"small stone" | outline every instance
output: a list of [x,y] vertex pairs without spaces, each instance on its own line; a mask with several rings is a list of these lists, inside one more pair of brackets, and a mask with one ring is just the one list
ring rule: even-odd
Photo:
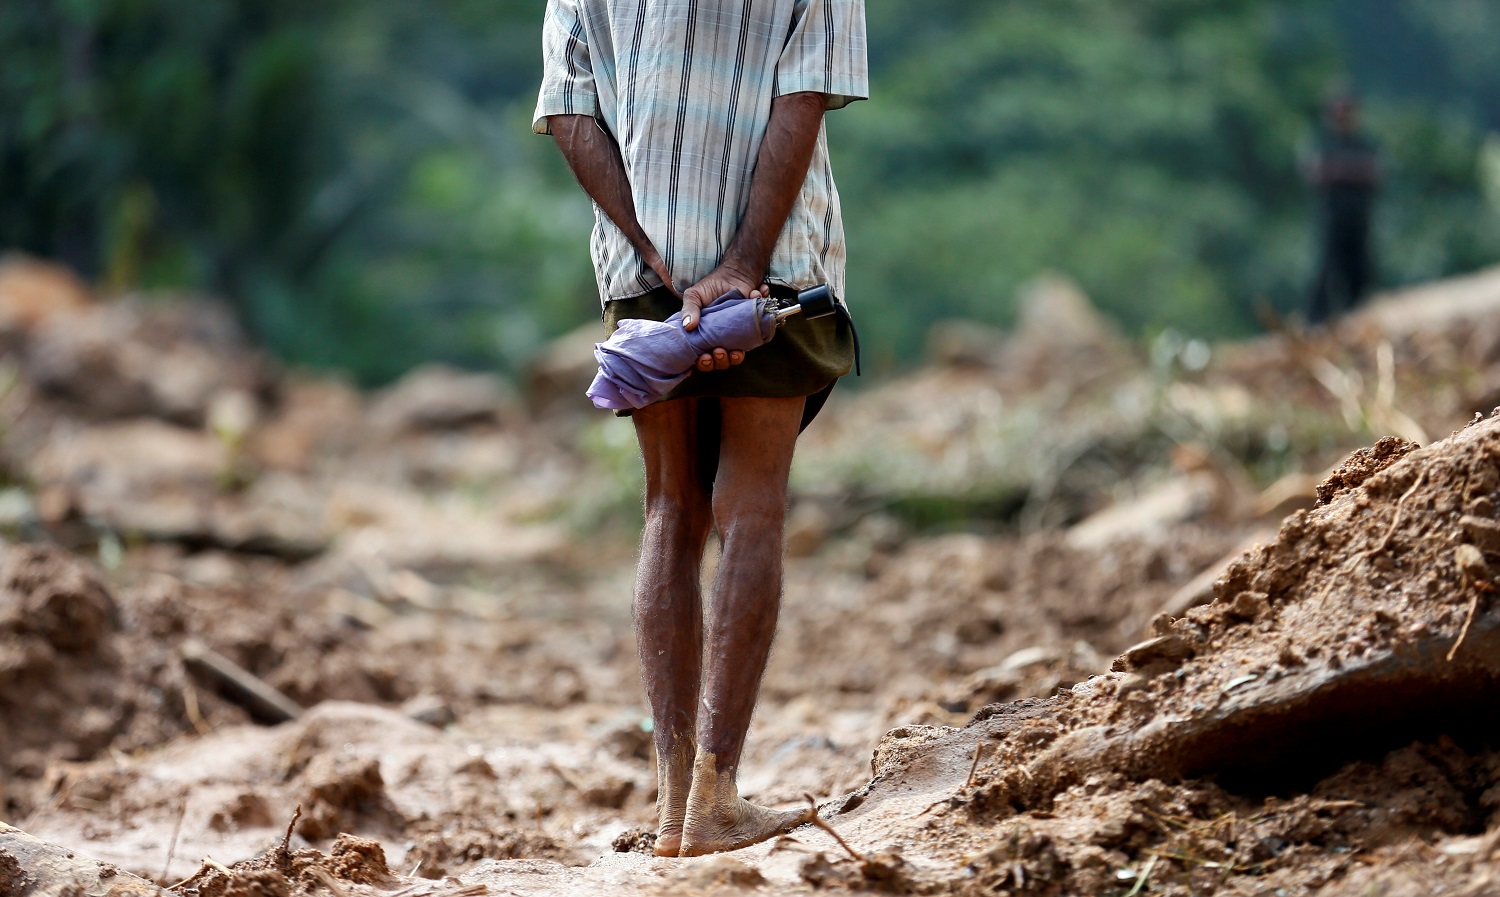
[[1284,641],[1281,645],[1278,654],[1278,662],[1285,667],[1297,666],[1305,663],[1305,659],[1291,641]]
[[454,712],[444,699],[434,694],[420,694],[404,702],[401,708],[402,712],[413,720],[438,728],[442,728],[452,723],[456,718]]
[[1130,694],[1148,689],[1151,682],[1149,678],[1139,673],[1131,672],[1122,677],[1117,683],[1117,694],[1122,698]]
[[1051,663],[1063,658],[1064,652],[1055,647],[1038,645],[1020,649],[1009,655],[998,665],[997,669],[1004,672],[1017,671],[1034,666]]
[[1500,522],[1487,518],[1465,515],[1459,521],[1461,527],[1467,535],[1470,543],[1482,551],[1489,553],[1500,553]]
[[1152,638],[1129,648],[1113,663],[1111,669],[1117,672],[1139,670],[1151,664],[1164,663],[1174,668],[1194,656],[1196,652],[1186,640],[1177,635],[1166,635]]
[[1230,609],[1231,615],[1237,618],[1254,621],[1269,611],[1269,598],[1266,593],[1255,591],[1243,591],[1236,595],[1231,604]]
[[1472,581],[1487,582],[1490,576],[1487,564],[1481,551],[1472,544],[1462,543],[1455,547],[1454,552],[1455,563],[1464,576]]

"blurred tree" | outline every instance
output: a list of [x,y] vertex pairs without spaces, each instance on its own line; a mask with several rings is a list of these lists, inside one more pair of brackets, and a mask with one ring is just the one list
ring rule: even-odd
[[538,10],[457,0],[418,7],[390,0],[329,0],[316,4],[268,0],[209,5],[182,0],[10,1],[0,8],[0,109],[0,245],[63,260],[110,286],[208,289],[231,298],[251,331],[293,360],[352,369],[366,381],[385,380],[429,356],[482,365],[516,361],[539,339],[575,320],[568,306],[590,307],[586,260],[559,247],[587,226],[588,207],[512,108],[534,89]]
[[[1200,333],[1220,334],[1248,327],[1254,298],[1287,294],[1298,281],[1304,204],[1291,150],[1305,128],[1316,86],[1335,70],[1328,41],[1297,25],[1292,5],[1247,1],[1208,4],[1163,0],[1126,4],[1071,0],[1041,3],[1014,0],[979,5],[939,3],[948,26],[938,31],[921,24],[932,7],[884,6],[871,10],[872,42],[892,58],[872,88],[882,99],[854,127],[853,150],[842,155],[845,192],[871,199],[876,215],[855,214],[852,243],[855,298],[892,290],[927,316],[955,314],[1004,323],[1015,287],[1045,269],[1058,268],[1077,277],[1095,300],[1133,329],[1170,324]],[[875,342],[910,350],[921,332],[904,321],[877,318]]]
[[8,62],[0,71],[0,93],[9,112],[0,125],[0,202],[8,212],[0,223],[0,239],[8,245],[60,258],[89,274],[117,281],[211,283],[238,297],[255,267],[303,269],[313,261],[285,245],[284,234],[303,212],[303,199],[315,188],[318,164],[333,161],[325,133],[305,125],[316,118],[319,77],[314,18],[300,11],[302,4],[270,0],[230,5],[176,2],[58,2],[18,0],[0,12],[0,42]]

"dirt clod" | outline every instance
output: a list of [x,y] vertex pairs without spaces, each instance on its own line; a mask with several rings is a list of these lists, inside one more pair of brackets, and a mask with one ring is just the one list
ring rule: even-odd
[[656,839],[656,832],[647,828],[631,828],[615,837],[611,844],[613,851],[621,853],[638,853],[650,855],[653,851]]
[[387,882],[391,877],[383,847],[376,841],[343,834],[335,840],[327,857],[310,850],[299,851],[293,858],[293,867],[299,871],[299,879],[306,877],[305,870],[314,867],[322,869],[337,879],[362,884],[378,885]]
[[1500,522],[1486,517],[1466,515],[1459,519],[1459,524],[1472,544],[1487,553],[1500,553]]
[[1376,442],[1373,446],[1357,450],[1346,458],[1316,489],[1319,507],[1326,506],[1339,496],[1362,485],[1365,481],[1419,448],[1417,443],[1394,436],[1387,436]]
[[1129,648],[1117,659],[1112,667],[1116,672],[1142,670],[1156,666],[1173,667],[1192,657],[1195,652],[1192,646],[1184,639],[1177,635],[1163,635],[1139,643]]
[[0,852],[0,893],[13,894],[22,894],[32,881],[17,859],[7,853]]
[[304,813],[297,826],[297,833],[311,840],[322,840],[369,823],[383,824],[395,815],[386,793],[379,762],[373,759],[358,759],[320,753],[311,760],[304,774],[308,790],[303,801]]
[[[251,869],[231,875],[217,892],[222,897],[291,897],[293,892],[291,883],[280,871],[269,869]],[[201,897],[212,897],[213,892],[207,889],[200,889]]]
[[96,649],[119,625],[118,612],[114,600],[92,571],[57,549],[39,546],[21,546],[9,550],[0,569],[0,633],[15,638],[36,637],[60,652],[80,653]]

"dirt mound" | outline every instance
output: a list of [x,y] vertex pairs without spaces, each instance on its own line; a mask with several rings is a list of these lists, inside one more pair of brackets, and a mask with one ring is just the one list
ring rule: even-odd
[[193,426],[206,422],[215,398],[231,391],[260,396],[274,384],[274,369],[267,358],[249,345],[228,307],[209,301],[151,301],[134,296],[67,315],[48,316],[31,333],[21,352],[27,377],[45,393],[65,401],[73,413],[96,419],[149,416]]
[[[935,837],[971,826],[992,831],[997,843],[967,865],[968,882],[940,876],[941,887],[959,892],[1102,893],[1148,880],[1163,893],[1273,893],[1276,887],[1318,888],[1352,873],[1349,854],[1408,849],[1413,839],[1460,839],[1500,828],[1499,716],[1474,710],[1500,703],[1500,614],[1491,597],[1489,560],[1500,492],[1500,417],[1493,417],[1423,450],[1392,442],[1356,454],[1325,483],[1323,506],[1290,516],[1275,540],[1240,557],[1215,583],[1215,603],[1155,623],[1158,636],[1123,653],[1115,669],[1043,701],[988,707],[967,730],[898,731],[888,736],[876,758],[877,779],[862,803],[879,804],[884,780],[899,780],[957,744],[976,754],[973,779],[936,804]],[[1455,880],[1469,884],[1468,872],[1454,865]]]
[[1029,766],[1031,795],[1064,786],[1106,767],[1137,777],[1177,778],[1207,771],[1265,776],[1311,765],[1319,757],[1410,737],[1416,732],[1469,730],[1464,707],[1493,703],[1500,694],[1500,615],[1484,611],[1492,585],[1479,534],[1500,530],[1493,517],[1500,494],[1500,419],[1491,418],[1424,450],[1407,450],[1398,462],[1379,450],[1358,453],[1320,489],[1325,506],[1290,516],[1275,540],[1234,562],[1215,585],[1215,603],[1193,609],[1181,620],[1159,620],[1159,637],[1124,654],[1118,667],[1129,672],[1119,681],[1103,681],[1071,703],[1074,718],[1093,717],[1094,726],[1073,725],[1066,738]]

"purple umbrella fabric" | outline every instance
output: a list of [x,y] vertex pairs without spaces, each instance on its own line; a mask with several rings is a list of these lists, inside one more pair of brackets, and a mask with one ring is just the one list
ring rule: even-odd
[[699,356],[720,347],[729,350],[750,350],[767,343],[775,334],[779,322],[766,299],[749,300],[737,291],[723,295],[701,310],[698,326],[690,332],[683,328],[680,311],[662,322],[637,319],[624,319],[606,342],[596,344],[594,353],[600,369],[586,393],[597,409],[639,409],[662,398],[691,374]]

